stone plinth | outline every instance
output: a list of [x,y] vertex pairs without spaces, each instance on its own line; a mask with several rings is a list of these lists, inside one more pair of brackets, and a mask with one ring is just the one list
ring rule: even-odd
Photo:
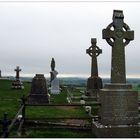
[[11,88],[14,89],[24,89],[23,83],[18,79],[19,80],[14,80],[12,83],[12,84]]
[[97,136],[95,137],[102,138],[138,138],[140,137],[139,130],[140,129],[140,125],[103,125],[98,121],[94,121],[93,119],[92,124],[92,133],[93,133]]
[[92,126],[93,131],[95,131],[95,135],[98,137],[137,137],[138,133],[138,128],[140,128],[138,124],[138,92],[132,90],[132,86],[129,84],[121,84],[115,83],[117,84],[106,84],[103,90],[102,88],[99,93],[99,99],[101,104],[100,111],[100,120],[96,122],[94,120]]
[[87,81],[87,86],[86,95],[88,96],[92,96],[97,98],[98,94],[97,96],[97,90],[101,89],[102,87],[102,79],[99,77],[89,77]]
[[37,75],[33,78],[32,83],[30,95],[28,97],[28,103],[35,104],[44,104],[49,103],[49,97],[48,93],[47,84],[46,80],[43,74],[35,74]]

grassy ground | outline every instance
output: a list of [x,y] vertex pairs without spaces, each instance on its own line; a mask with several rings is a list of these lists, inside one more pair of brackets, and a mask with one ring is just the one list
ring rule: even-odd
[[[24,82],[23,84],[25,88],[24,90],[15,90],[11,89],[11,81],[7,80],[0,80],[0,119],[3,118],[4,111],[8,113],[8,117],[11,121],[13,119],[17,112],[20,107],[21,102],[20,98],[24,95],[28,95],[30,91],[31,87],[31,84],[27,82]],[[26,118],[30,119],[31,118],[35,118],[33,119],[39,118],[66,117],[89,117],[85,112],[83,108],[81,107],[45,107],[47,106],[41,107],[36,107],[27,107],[26,112]],[[50,129],[44,131],[39,129],[35,130],[33,129],[27,128],[26,135],[22,136],[23,137],[28,137],[32,138],[39,137],[37,138],[46,137],[52,137],[56,138],[67,137],[78,137],[94,137],[93,134],[89,133],[90,132],[82,133],[65,129],[64,131],[62,130],[54,129],[53,127],[53,131],[49,130]],[[66,97],[68,96],[64,90],[61,94],[57,95],[51,95],[51,102],[54,103],[52,104],[67,103]],[[14,130],[10,136],[11,137],[16,137],[12,134],[15,134],[15,132]]]

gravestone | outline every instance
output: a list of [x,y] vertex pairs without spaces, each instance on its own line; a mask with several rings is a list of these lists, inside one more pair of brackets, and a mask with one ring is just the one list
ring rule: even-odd
[[51,94],[59,94],[60,93],[60,89],[59,80],[57,77],[58,73],[55,69],[55,62],[54,58],[52,58],[51,65],[51,70],[50,75],[51,73],[50,81],[51,85],[50,90]]
[[48,93],[47,82],[43,74],[36,74],[34,78],[32,80],[31,90],[27,100],[28,103],[33,104],[45,104],[50,102],[50,101],[49,97],[50,98]]
[[96,38],[92,38],[91,41],[91,45],[92,43],[91,47],[89,47],[86,51],[86,53],[90,55],[91,57],[91,76],[88,78],[87,83],[86,95],[88,96],[92,96],[96,98],[99,96],[97,95],[99,90],[100,89],[102,88],[102,80],[98,75],[98,69],[97,60],[97,56],[99,56],[102,52],[102,51],[96,44],[97,40],[96,42]]
[[16,71],[16,75],[15,79],[12,83],[12,87],[10,88],[15,89],[24,89],[23,83],[20,81],[19,73],[21,70],[18,65],[15,70]]
[[2,77],[1,70],[0,71],[0,79]]
[[111,82],[110,84],[106,84],[103,89],[100,90],[99,94],[101,106],[100,109],[100,119],[97,121],[93,121],[92,129],[96,136],[99,137],[139,137],[138,128],[139,130],[138,119],[138,94],[137,92],[132,90],[132,85],[126,83],[125,61],[125,47],[130,41],[134,39],[134,31],[131,31],[129,27],[126,23],[123,22],[124,17],[123,15],[123,11],[118,10],[114,10],[113,17],[113,21],[112,23],[108,25],[106,29],[103,29],[103,39],[106,39],[107,43],[112,46],[112,53],[111,74]]

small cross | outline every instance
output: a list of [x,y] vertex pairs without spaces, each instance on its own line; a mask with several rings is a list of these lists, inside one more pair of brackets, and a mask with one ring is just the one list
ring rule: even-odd
[[113,17],[113,21],[112,23],[108,25],[106,29],[103,29],[102,36],[103,34],[103,39],[106,39],[107,43],[112,46],[112,59],[111,76],[111,83],[126,83],[126,79],[125,62],[125,47],[130,41],[134,39],[134,31],[130,31],[130,29],[128,25],[123,22],[124,17],[123,12],[123,11],[118,10],[114,10]]
[[19,80],[19,73],[21,70],[18,65],[15,70],[16,72],[16,79]]
[[102,53],[102,51],[97,45],[96,47],[97,40],[96,42],[96,38],[92,38],[91,41],[92,46],[90,47],[88,47],[90,48],[86,50],[86,53],[90,55],[92,59],[91,66],[91,76],[98,76],[98,71],[97,60],[97,56]]

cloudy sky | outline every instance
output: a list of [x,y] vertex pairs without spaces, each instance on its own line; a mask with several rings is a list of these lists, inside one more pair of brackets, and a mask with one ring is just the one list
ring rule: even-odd
[[50,70],[50,62],[53,56],[56,62],[56,70],[61,74],[70,74],[82,76],[90,76],[91,64],[91,58],[86,53],[86,49],[90,47],[90,42],[91,38],[97,38],[97,45],[101,48],[103,53],[98,57],[99,75],[103,76],[110,75],[111,63],[111,46],[108,45],[106,41],[102,39],[102,29],[108,27],[106,26],[112,22],[112,15],[114,9],[123,10],[124,16],[124,22],[130,26],[131,30],[135,30],[135,39],[129,43],[129,45],[125,47],[126,55],[126,70],[128,75],[133,75],[135,76],[140,75],[140,44],[139,46],[140,38],[140,21],[139,17],[140,13],[140,2],[136,1],[134,2],[130,1],[116,2],[90,2],[92,1],[87,2],[83,1],[79,2],[66,2],[58,1],[48,2],[50,1],[45,2],[41,1],[39,2],[35,1],[25,2],[7,1],[9,2],[0,1],[0,67],[3,75],[15,75],[14,68],[19,65],[22,69],[22,74],[37,74],[35,73],[49,74]]

